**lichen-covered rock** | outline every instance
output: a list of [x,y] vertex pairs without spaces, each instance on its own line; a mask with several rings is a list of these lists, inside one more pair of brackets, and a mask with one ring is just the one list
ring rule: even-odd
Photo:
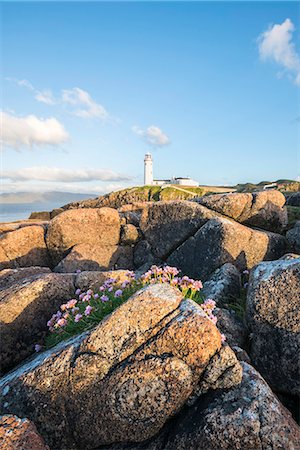
[[58,215],[50,221],[46,237],[47,245],[54,263],[56,264],[65,257],[68,251],[75,246],[79,244],[88,244],[96,246],[111,246],[113,247],[119,243],[120,233],[120,220],[118,212],[114,209],[108,208],[91,209],[75,209],[66,211]]
[[78,270],[85,271],[92,271],[122,268],[133,269],[133,249],[128,246],[123,246],[113,245],[115,246],[84,244],[79,244],[74,246],[70,252],[54,269],[55,272],[64,273],[73,273]]
[[262,375],[266,379],[273,389],[279,392],[300,395],[300,361],[299,357],[300,351],[300,258],[296,259],[274,261],[257,265],[251,274],[249,282],[246,317],[248,326],[251,333],[251,342],[250,355],[253,362]]
[[179,411],[197,387],[201,376],[212,359],[221,349],[221,337],[219,332],[200,307],[190,300],[183,301],[181,292],[168,285],[152,285],[139,291],[91,331],[83,334],[41,355],[0,380],[0,410],[4,413],[25,415],[36,423],[37,428],[52,449],[80,448],[89,449],[124,441],[129,442],[143,441],[155,435],[171,417]]
[[115,270],[111,271],[84,271],[80,273],[76,274],[75,280],[75,284],[76,290],[78,287],[81,291],[85,291],[91,289],[94,291],[98,290],[104,283],[106,281],[112,278],[116,280],[117,284],[120,285],[124,282],[128,280],[128,270]]
[[0,334],[2,344],[0,350],[0,366],[1,372],[5,372],[19,363],[34,352],[34,345],[39,342],[44,336],[47,329],[47,322],[52,314],[56,312],[64,301],[70,299],[74,293],[74,289],[73,276],[48,273],[34,272],[31,267],[27,276],[23,279],[21,273],[8,273],[6,286],[0,292]]
[[210,219],[217,216],[217,214],[202,206],[192,202],[186,201],[174,201],[168,202],[160,201],[152,204],[143,210],[142,216],[140,222],[140,228],[151,248],[153,255],[157,258],[163,259],[170,255],[173,251],[189,237],[197,232],[196,231]]
[[224,345],[218,353],[213,356],[202,375],[197,387],[194,391],[197,397],[211,390],[222,389],[228,389],[236,386],[240,384],[242,380],[242,368],[233,350],[227,345]]
[[50,450],[48,446],[44,442],[42,438],[38,433],[34,424],[27,419],[20,419],[19,417],[11,415],[5,415],[0,417],[0,446],[1,450]]
[[229,219],[221,218],[217,218],[209,221],[197,231],[195,235],[186,240],[183,244],[174,251],[167,260],[168,264],[178,267],[184,273],[196,279],[207,280],[213,271],[228,262],[233,264],[240,270],[250,269],[256,264],[264,260],[277,259],[285,253],[286,241],[284,237],[274,233],[263,231],[253,230]]
[[11,268],[35,266],[49,266],[49,258],[47,248],[45,243],[44,234],[45,232],[43,227],[35,225],[36,226],[28,226],[3,234],[0,238],[0,270],[6,268]]
[[287,232],[286,235],[286,236],[288,243],[289,250],[295,252],[300,253],[300,221],[297,221],[294,227]]
[[218,305],[225,304],[229,302],[233,302],[240,297],[241,291],[241,276],[239,271],[232,263],[226,263],[215,271],[207,281],[203,284],[203,288],[201,292],[204,297],[207,298],[213,299]]
[[24,285],[31,281],[35,278],[39,278],[42,275],[51,273],[50,269],[46,267],[40,267],[34,266],[32,267],[21,268],[15,269],[4,269],[0,271],[0,290],[6,289],[17,283],[20,283],[20,286]]
[[138,230],[135,225],[129,224],[125,224],[127,225],[123,225],[121,229],[121,242],[126,245],[128,245],[136,243],[139,238],[139,234]]
[[142,443],[131,444],[123,443],[102,447],[107,450],[231,450],[235,449],[246,450],[299,450],[300,429],[294,421],[289,411],[284,408],[267,384],[257,371],[247,363],[242,362],[243,373],[242,382],[229,390],[220,389],[212,390],[202,396],[191,406],[184,408],[177,417],[168,422],[161,432],[155,438]]
[[141,240],[136,244],[134,248],[133,255],[134,268],[139,269],[142,267],[144,271],[148,270],[149,267],[154,264],[160,265],[162,264],[162,260],[160,260],[153,255],[150,245],[146,240]]
[[260,228],[271,231],[278,232],[282,231],[286,226],[288,222],[287,211],[284,206],[286,201],[284,195],[280,192],[276,190],[265,191],[250,193],[236,193],[216,194],[199,198],[197,202],[219,213],[246,225]]
[[247,335],[247,331],[245,323],[242,319],[238,317],[235,311],[222,308],[216,308],[214,311],[214,315],[218,318],[217,324],[218,330],[226,336],[226,341],[231,347],[235,346],[244,347]]
[[300,207],[300,192],[295,192],[288,196],[287,201],[287,205],[292,206]]

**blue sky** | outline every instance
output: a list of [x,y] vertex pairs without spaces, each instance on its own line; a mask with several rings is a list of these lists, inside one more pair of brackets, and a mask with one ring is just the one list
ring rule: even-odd
[[142,184],[144,152],[152,151],[155,177],[190,176],[203,184],[228,184],[284,178],[296,179],[300,173],[299,138],[300,116],[299,99],[300,77],[300,11],[297,2],[109,2],[65,2],[6,2],[2,3],[2,72],[3,150],[2,155],[3,191],[48,190],[100,193],[125,186]]

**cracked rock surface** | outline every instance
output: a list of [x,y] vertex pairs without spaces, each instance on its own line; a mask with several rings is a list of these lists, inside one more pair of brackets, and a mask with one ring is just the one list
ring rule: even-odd
[[300,264],[300,258],[261,263],[257,265],[250,276],[247,300],[246,319],[251,333],[250,350],[250,357],[255,365],[274,390],[283,393],[300,395]]
[[[180,410],[192,395],[196,395],[201,376],[221,350],[221,336],[215,325],[209,320],[200,307],[190,300],[183,300],[180,291],[168,285],[152,285],[139,291],[92,330],[39,355],[3,378],[0,383],[1,413],[9,413],[27,417],[33,421],[51,449],[93,449],[103,445],[114,445],[118,442],[138,442],[147,440],[159,432],[166,422]],[[222,370],[215,369],[214,382],[222,377]],[[239,363],[234,360],[229,366],[235,366],[239,372]]]
[[229,390],[218,390],[212,391],[200,397],[194,405],[190,407],[186,406],[177,417],[169,422],[159,435],[145,443],[133,445],[125,444],[103,447],[108,450],[218,450],[231,450],[235,449],[244,450],[299,450],[300,429],[294,421],[289,411],[284,408],[265,381],[253,367],[245,362],[241,362],[243,373],[242,383]]

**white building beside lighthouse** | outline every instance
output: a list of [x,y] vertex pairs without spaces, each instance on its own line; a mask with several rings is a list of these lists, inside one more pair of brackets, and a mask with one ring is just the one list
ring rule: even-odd
[[153,185],[153,162],[152,157],[150,153],[146,153],[145,155],[144,162],[144,185]]
[[196,187],[199,186],[199,183],[189,177],[173,177],[169,179],[153,179],[153,161],[151,153],[146,153],[144,159],[144,185],[147,186],[155,185],[156,186],[162,186],[166,187],[169,185],[176,185]]

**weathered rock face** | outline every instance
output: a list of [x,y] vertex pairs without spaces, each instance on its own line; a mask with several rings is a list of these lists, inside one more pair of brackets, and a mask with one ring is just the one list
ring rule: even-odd
[[300,258],[292,260],[282,260],[259,264],[252,272],[250,277],[247,301],[247,321],[251,334],[251,344],[250,355],[253,362],[263,376],[275,391],[300,395],[300,363],[299,359],[300,349]]
[[51,269],[44,267],[39,267],[33,266],[33,267],[13,269],[4,269],[0,271],[0,288],[1,290],[9,288],[15,284],[19,283],[23,285],[42,275],[51,273]]
[[181,244],[190,236],[196,233],[196,231],[210,219],[219,215],[202,206],[192,202],[186,201],[173,201],[169,202],[156,202],[144,209],[140,222],[140,228],[151,248],[153,255],[157,258],[165,259],[168,256]]
[[44,228],[41,226],[28,226],[3,234],[0,238],[0,270],[6,268],[26,267],[31,266],[49,266],[49,259],[44,237]]
[[76,275],[75,280],[75,287],[81,289],[81,291],[85,291],[89,289],[96,291],[102,286],[104,282],[112,278],[116,280],[118,284],[122,284],[123,282],[128,280],[127,270],[117,270],[113,271],[103,271],[105,272],[97,271],[84,271]]
[[300,207],[300,192],[296,192],[292,194],[287,198],[287,205]]
[[197,279],[207,280],[212,273],[214,271],[225,263],[232,263],[240,270],[251,269],[254,265],[263,260],[276,259],[284,254],[286,246],[286,241],[284,237],[270,232],[265,232],[251,229],[228,219],[220,218],[216,218],[211,220],[198,230],[195,235],[186,240],[183,244],[176,249],[167,260],[168,264],[178,267],[184,273]]
[[[194,302],[182,299],[181,293],[168,285],[152,285],[138,292],[91,331],[38,356],[32,361],[3,378],[0,383],[2,413],[26,414],[35,424],[51,448],[60,449],[91,449],[102,445],[120,442],[136,442],[145,440],[156,434],[170,417],[177,413],[199,386],[199,381],[213,358],[221,350],[221,336],[214,325]],[[239,366],[235,359],[229,367],[235,367],[235,372],[228,370],[227,386],[235,380],[240,381]],[[218,386],[223,378],[221,372],[211,378]],[[223,367],[229,368],[222,357]],[[214,363],[213,371],[218,372]]]
[[236,449],[251,450],[255,449],[268,450],[272,448],[280,450],[297,450],[300,437],[299,428],[293,420],[290,413],[283,407],[260,375],[248,363],[241,363],[243,367],[243,380],[241,384],[228,392],[217,391],[204,401],[200,398],[196,405],[185,412],[184,416],[179,418],[174,427],[175,432],[167,436],[167,441],[158,443],[155,450],[192,450],[196,449],[203,450],[229,450]]
[[133,269],[133,249],[129,246],[107,246],[103,245],[103,246],[87,244],[78,244],[73,247],[71,251],[54,269],[55,272],[68,273],[76,272],[76,270],[87,271],[105,270],[113,268],[124,268]]
[[0,446],[2,450],[51,450],[46,445],[41,437],[38,433],[34,424],[27,419],[21,419],[15,416],[11,415],[5,415],[0,417]]
[[119,243],[120,233],[120,220],[118,212],[110,208],[91,209],[70,210],[60,214],[50,221],[46,238],[47,245],[54,263],[57,264],[63,259],[71,248],[79,244],[88,244],[96,246],[115,246]]
[[34,344],[39,342],[44,336],[47,329],[47,322],[53,313],[57,311],[64,300],[69,300],[74,294],[74,285],[72,276],[49,273],[42,273],[36,270],[30,269],[24,269],[15,273],[15,271],[5,271],[7,276],[5,286],[0,293],[0,332],[2,344],[0,351],[0,366],[2,373],[10,369],[34,352]]
[[121,242],[126,245],[128,245],[135,244],[137,241],[139,237],[139,233],[137,227],[132,224],[125,224],[127,225],[123,225],[121,229]]
[[294,227],[295,228],[290,229],[286,234],[286,236],[288,243],[289,250],[292,251],[299,253],[300,253],[300,221],[297,221]]
[[285,207],[285,198],[283,194],[278,191],[274,190],[272,191],[266,191],[251,193],[238,193],[218,194],[201,197],[197,202],[219,213],[246,225],[257,227],[270,231],[279,232],[285,228],[288,222],[287,211]]
[[240,319],[234,311],[222,308],[215,308],[214,313],[218,319],[217,326],[221,333],[223,333],[226,337],[226,342],[233,348],[236,346],[243,348],[245,345],[247,334],[247,330],[243,320]]
[[226,263],[214,272],[210,278],[203,284],[203,288],[201,292],[204,297],[212,299],[219,305],[226,304],[224,303],[232,302],[238,298],[239,298],[241,291],[241,276],[239,270],[232,264]]
[[124,444],[105,446],[105,450],[215,450],[231,450],[235,449],[248,450],[299,450],[300,430],[289,412],[280,403],[267,384],[255,369],[246,363],[242,361],[243,375],[242,382],[229,391],[219,390],[211,391],[205,395],[200,397],[194,405],[183,409],[179,415],[168,423],[157,437],[144,443],[132,445]]

